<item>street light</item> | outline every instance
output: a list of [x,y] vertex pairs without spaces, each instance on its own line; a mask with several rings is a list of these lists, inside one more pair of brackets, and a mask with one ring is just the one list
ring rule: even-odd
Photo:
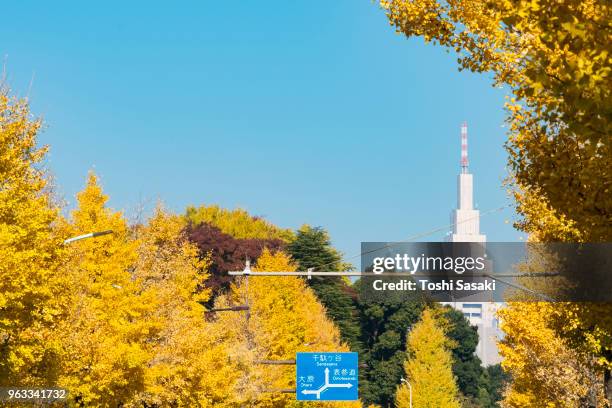
[[401,380],[401,382],[403,382],[407,384],[409,388],[409,407],[412,408],[412,388],[410,382],[402,377]]
[[111,234],[114,232],[111,230],[103,230],[105,231],[93,232],[73,237],[70,238],[63,241],[63,244],[69,244],[73,242],[78,241],[83,239],[92,238],[105,235]]

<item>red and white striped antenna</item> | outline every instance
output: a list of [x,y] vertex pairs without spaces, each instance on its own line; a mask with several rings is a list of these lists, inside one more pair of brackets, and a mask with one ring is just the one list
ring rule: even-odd
[[468,167],[469,163],[468,158],[468,143],[467,124],[468,123],[464,122],[461,127],[461,171],[464,174],[468,173]]

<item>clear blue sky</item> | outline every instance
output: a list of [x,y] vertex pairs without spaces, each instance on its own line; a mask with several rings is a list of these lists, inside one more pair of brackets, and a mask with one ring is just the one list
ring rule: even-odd
[[[297,228],[303,222],[328,228],[336,245],[349,256],[359,252],[360,241],[395,241],[449,223],[449,214],[456,201],[455,179],[459,169],[459,123],[469,122],[471,169],[475,175],[475,201],[482,211],[510,203],[501,184],[506,174],[503,119],[504,90],[491,88],[489,77],[457,71],[455,56],[418,39],[408,40],[394,33],[378,6],[370,0],[244,1],[238,2],[212,1],[160,3],[148,2],[63,3],[22,1],[5,3],[0,31],[0,53],[8,56],[7,67],[11,86],[20,96],[29,93],[35,113],[43,116],[46,124],[40,140],[52,146],[48,162],[61,192],[71,204],[91,167],[100,175],[112,207],[133,213],[139,202],[164,201],[170,209],[181,213],[188,204],[216,203],[229,208],[240,206],[283,227]],[[520,234],[504,221],[514,219],[512,210],[482,218],[482,228],[491,241],[516,241]],[[440,240],[442,232],[426,239]]]

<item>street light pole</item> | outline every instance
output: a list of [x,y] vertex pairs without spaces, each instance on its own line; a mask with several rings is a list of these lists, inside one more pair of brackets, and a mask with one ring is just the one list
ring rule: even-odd
[[111,234],[114,232],[111,230],[103,230],[105,231],[93,232],[73,237],[67,239],[63,241],[63,244],[66,245],[76,241],[82,240],[83,239],[92,238],[105,235]]
[[401,381],[407,384],[409,388],[409,408],[412,408],[412,387],[409,381],[403,378],[401,378]]

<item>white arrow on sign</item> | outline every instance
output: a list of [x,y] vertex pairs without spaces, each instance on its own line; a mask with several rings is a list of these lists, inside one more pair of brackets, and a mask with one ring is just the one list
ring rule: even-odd
[[316,390],[303,390],[302,393],[306,395],[316,395],[316,399],[320,399],[320,394],[329,388],[351,388],[354,386],[350,383],[346,383],[330,384],[329,381],[329,368],[326,367],[324,371],[325,375],[325,384]]

